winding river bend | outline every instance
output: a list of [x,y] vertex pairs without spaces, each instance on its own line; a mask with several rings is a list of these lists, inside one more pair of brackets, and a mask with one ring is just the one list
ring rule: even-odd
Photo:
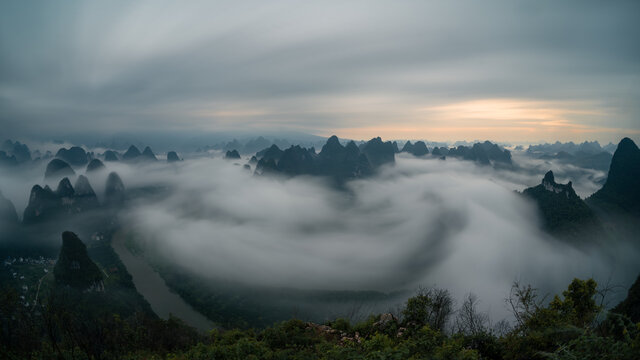
[[187,303],[177,294],[171,291],[158,273],[141,257],[135,255],[130,252],[125,245],[124,235],[121,231],[113,235],[112,246],[114,250],[118,255],[132,277],[137,290],[150,304],[153,311],[160,317],[164,319],[168,319],[170,314],[183,320],[189,325],[194,327],[202,331],[207,331],[216,327],[213,322],[197,311]]

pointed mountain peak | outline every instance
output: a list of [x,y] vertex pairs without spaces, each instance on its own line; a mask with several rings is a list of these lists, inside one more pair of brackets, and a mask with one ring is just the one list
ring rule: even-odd
[[45,179],[60,177],[65,176],[71,176],[76,175],[74,171],[68,163],[60,159],[52,159],[47,165],[45,172]]
[[639,150],[637,146],[633,140],[627,137],[624,137],[619,143],[616,152],[621,151],[625,152],[630,151],[637,151]]
[[327,145],[330,144],[340,144],[338,137],[335,135],[331,135],[333,136],[329,137],[326,143]]
[[359,149],[355,142],[352,140],[346,145],[345,149],[350,153],[359,153]]
[[107,150],[106,152],[105,150],[104,157],[105,161],[118,161],[118,158],[117,153],[111,150]]
[[92,159],[87,166],[86,171],[87,172],[91,172],[103,169],[105,168],[105,166],[102,161],[101,161],[98,159]]
[[340,142],[337,136],[334,135],[330,137],[322,148],[320,153],[325,153],[325,155],[328,153],[332,153],[341,152],[344,148]]
[[74,188],[75,188],[75,193],[78,195],[83,195],[81,196],[90,195],[95,195],[95,193],[89,182],[88,178],[83,175],[80,175],[76,181]]
[[58,259],[54,268],[54,275],[56,283],[69,286],[80,289],[95,288],[103,288],[102,281],[103,277],[102,273],[96,264],[90,258],[87,251],[86,246],[78,237],[74,232],[65,231],[62,235],[63,242]]
[[117,206],[121,205],[124,201],[125,197],[125,190],[124,185],[119,175],[115,172],[111,172],[108,176],[105,188],[105,200],[107,204],[113,206]]
[[152,160],[157,160],[156,156],[155,155],[149,146],[148,146],[143,150],[142,154],[144,157]]
[[241,157],[239,153],[236,149],[231,150],[227,151],[224,157],[226,159],[240,159]]
[[128,150],[127,150],[123,156],[123,159],[128,160],[133,159],[137,157],[141,156],[141,154],[138,148],[133,145],[131,145]]
[[638,187],[638,182],[640,178],[640,150],[634,142],[628,138],[624,138],[620,142],[612,157],[607,179],[603,187],[592,196],[592,200],[594,200],[601,205],[607,206],[612,205],[626,211],[630,211],[640,213],[640,187]]
[[167,154],[167,162],[175,162],[180,161],[180,159],[175,151],[169,151]]
[[59,182],[56,192],[57,195],[61,197],[72,197],[75,193],[75,192],[72,185],[71,186],[70,180],[66,177]]
[[543,179],[543,183],[546,182],[553,184],[555,183],[554,175],[552,171],[550,169],[545,175]]

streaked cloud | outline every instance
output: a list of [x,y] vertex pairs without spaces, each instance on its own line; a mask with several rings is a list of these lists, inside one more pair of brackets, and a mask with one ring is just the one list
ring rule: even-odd
[[293,1],[259,2],[172,2],[166,1],[33,3],[7,1],[0,6],[0,124],[8,134],[34,135],[89,131],[110,132],[132,130],[181,128],[210,131],[232,128],[258,128],[272,126],[358,138],[374,136],[433,139],[566,140],[585,138],[616,142],[621,136],[638,134],[640,111],[640,82],[639,3],[561,2],[393,2],[373,1],[302,3]]

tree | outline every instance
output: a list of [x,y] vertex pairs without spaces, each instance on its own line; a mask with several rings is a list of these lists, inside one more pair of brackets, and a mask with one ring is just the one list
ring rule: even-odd
[[457,331],[465,335],[471,335],[473,336],[488,332],[487,325],[489,319],[487,314],[478,312],[477,307],[479,300],[475,294],[470,293],[465,299],[457,314],[455,326]]
[[408,299],[404,310],[402,311],[404,324],[411,327],[415,327],[419,328],[428,325],[435,330],[442,331],[451,315],[452,315],[452,299],[450,294],[446,289],[421,288],[417,291],[417,295]]

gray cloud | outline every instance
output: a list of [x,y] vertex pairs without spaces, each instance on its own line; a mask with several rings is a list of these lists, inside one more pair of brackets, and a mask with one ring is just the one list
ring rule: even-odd
[[[60,134],[77,131],[121,131],[125,129],[166,128],[217,129],[274,125],[323,132],[361,126],[377,126],[394,121],[401,125],[407,109],[484,98],[509,98],[581,102],[604,113],[598,117],[573,119],[591,126],[638,130],[638,87],[640,48],[636,39],[640,29],[635,14],[639,11],[637,2],[621,2],[614,5],[595,2],[461,2],[415,2],[411,3],[363,2],[308,4],[284,1],[276,3],[235,3],[83,2],[59,4],[11,2],[1,4],[0,10],[0,121],[8,134]],[[364,98],[386,101],[386,111],[377,117],[357,101]],[[616,141],[620,134],[605,135]],[[204,111],[208,116],[193,116]]]

